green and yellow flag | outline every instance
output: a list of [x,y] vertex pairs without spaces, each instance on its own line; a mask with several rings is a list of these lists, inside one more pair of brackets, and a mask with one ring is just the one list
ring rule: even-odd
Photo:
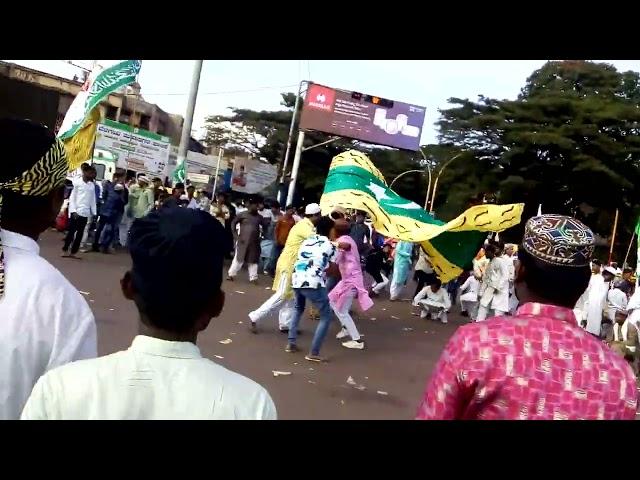
[[442,281],[446,282],[458,276],[464,268],[469,266],[486,238],[488,232],[499,232],[520,223],[524,204],[494,205],[481,205],[472,207],[450,222],[445,223],[436,219],[419,205],[400,196],[388,188],[383,176],[364,153],[352,150],[336,155],[331,164],[320,204],[324,214],[330,213],[333,208],[337,206],[365,211],[370,215],[375,229],[385,236],[401,240],[420,243],[430,259],[437,274]]
[[98,108],[99,103],[120,88],[135,81],[141,67],[141,62],[137,60],[124,60],[104,69],[100,68],[94,69],[80,91],[75,98],[66,114],[57,136],[65,145],[69,162],[69,170],[73,171],[83,163],[91,159],[97,126],[100,120],[100,112]]

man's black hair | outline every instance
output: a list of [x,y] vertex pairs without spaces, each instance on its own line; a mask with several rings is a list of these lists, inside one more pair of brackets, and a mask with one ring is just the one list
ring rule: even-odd
[[152,182],[158,182],[162,183],[162,180],[158,177],[154,177],[152,180]]
[[286,206],[285,210],[294,210],[295,213],[295,207],[293,205],[289,205],[287,206]]
[[[163,208],[135,221],[131,227],[129,243],[132,262],[131,272],[135,294],[134,299],[143,321],[163,330],[180,333],[188,332],[203,313],[214,296],[221,288],[224,255],[230,248],[226,233],[220,223],[207,213],[197,210],[178,208]],[[173,278],[168,281],[166,275],[169,270]]]
[[485,254],[489,252],[494,254],[497,253],[497,248],[495,244],[491,242],[491,243],[486,244],[484,248]]
[[280,203],[276,200],[272,200],[270,203],[270,208],[280,208]]
[[557,266],[544,262],[533,257],[524,248],[518,248],[518,259],[525,269],[525,276],[524,281],[531,292],[546,300],[550,304],[572,308],[587,288],[591,275],[591,271],[588,265],[580,267],[564,266]]
[[334,225],[334,220],[327,216],[321,217],[316,226],[316,231],[318,235],[329,237],[332,229]]
[[591,260],[592,263],[599,266],[602,266],[602,262],[601,261],[597,259],[595,259]]
[[180,182],[179,182],[175,184],[174,189],[180,189],[184,190],[185,188],[185,187],[184,183]]
[[634,272],[633,271],[633,269],[629,267],[625,267],[623,270],[623,274],[630,273]]
[[190,184],[187,188],[187,190],[191,189],[195,190],[195,186],[191,185]]
[[617,282],[614,286],[614,288],[621,290],[623,293],[628,294],[631,290],[631,283],[624,280],[621,281]]
[[438,278],[436,278],[436,279],[432,281],[432,285],[435,286],[437,286],[439,289],[442,285],[442,281]]

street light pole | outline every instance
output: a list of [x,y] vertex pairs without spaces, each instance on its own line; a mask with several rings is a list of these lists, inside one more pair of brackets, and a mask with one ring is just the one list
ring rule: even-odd
[[429,197],[431,188],[432,176],[431,166],[429,165],[429,161],[426,157],[422,148],[420,148],[420,152],[425,162],[428,172],[429,177],[428,178],[427,192],[425,197],[425,201],[424,210],[428,210],[429,201]]
[[449,164],[462,155],[462,153],[456,155],[446,162],[439,170],[434,182],[432,195],[430,208],[428,213],[432,213],[436,194],[437,190],[438,183],[440,176]]
[[392,189],[394,183],[403,176],[410,173],[423,173],[423,170],[417,170],[413,169],[415,170],[409,170],[401,173],[393,179],[391,183],[389,185],[389,189]]
[[[186,159],[191,131],[194,113],[197,97],[203,60],[196,60],[194,66],[188,100],[187,108],[183,125],[177,159],[177,166],[181,166],[181,162],[186,162]],[[188,176],[188,167],[185,163],[185,182]]]
[[280,204],[284,204],[285,196],[284,192],[282,188],[285,182],[286,174],[286,170],[288,163],[292,142],[294,127],[296,120],[298,112],[300,100],[301,98],[303,85],[306,81],[304,80],[299,83],[299,88],[295,103],[291,122],[290,126],[285,155],[283,161],[280,180],[279,197]]

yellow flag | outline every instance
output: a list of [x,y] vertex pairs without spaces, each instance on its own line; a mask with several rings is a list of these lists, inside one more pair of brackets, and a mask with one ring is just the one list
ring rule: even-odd
[[90,161],[92,156],[93,146],[95,139],[97,126],[100,120],[100,112],[98,107],[95,107],[86,118],[81,128],[72,136],[63,141],[67,152],[67,156],[69,160],[69,170],[72,171],[78,168],[84,162]]

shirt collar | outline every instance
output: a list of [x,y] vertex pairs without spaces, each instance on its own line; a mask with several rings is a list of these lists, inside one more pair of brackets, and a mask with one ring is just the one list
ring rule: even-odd
[[544,304],[531,302],[523,305],[517,309],[516,316],[528,315],[549,317],[554,319],[569,322],[575,324],[577,323],[573,310],[567,308],[554,305]]
[[137,335],[133,341],[130,350],[151,355],[173,358],[192,359],[202,358],[199,348],[195,344],[188,342],[169,341],[143,335]]
[[4,229],[0,231],[0,239],[3,246],[4,247],[14,248],[38,255],[40,248],[36,241],[29,237]]

